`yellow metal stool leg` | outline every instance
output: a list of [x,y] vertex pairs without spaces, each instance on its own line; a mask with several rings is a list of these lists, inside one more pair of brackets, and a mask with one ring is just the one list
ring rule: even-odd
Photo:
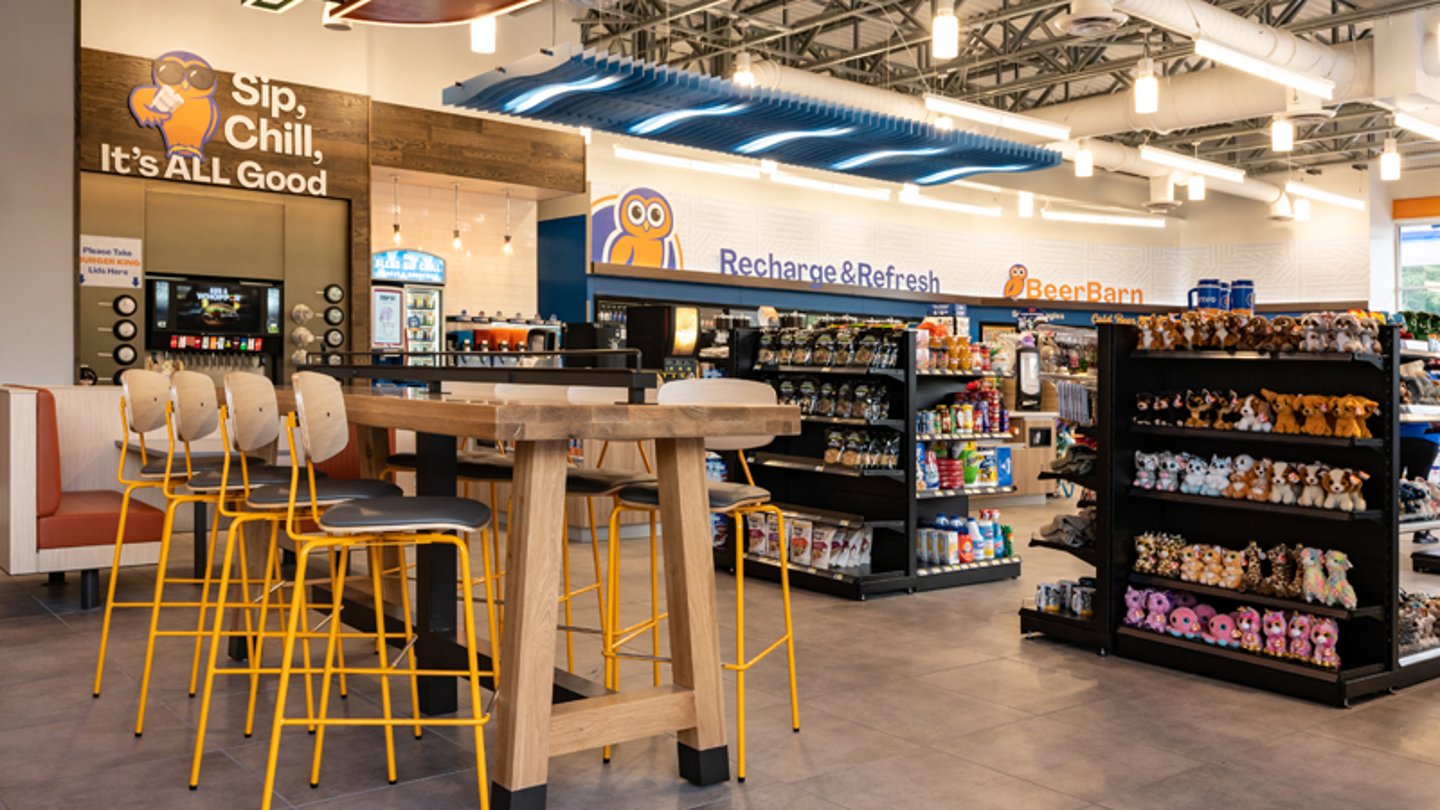
[[93,689],[93,697],[98,698],[101,692],[103,674],[117,586],[124,539],[130,503],[134,490],[142,486],[133,484],[126,487],[123,495],[108,586],[104,609],[101,638]]
[[[227,607],[227,598],[238,530],[245,522],[238,519],[232,522],[227,533],[213,625],[210,635],[210,644],[199,718],[197,722],[197,734],[194,748],[189,786],[192,791],[198,788],[202,758],[204,752],[207,727],[214,691],[214,683],[218,653],[221,643],[225,612]],[[256,665],[252,659],[248,663],[252,668]]]
[[651,651],[652,659],[652,671],[653,685],[658,688],[661,684],[660,637],[659,623],[661,618],[659,607],[659,576],[658,572],[659,558],[657,520],[657,515],[652,510],[649,514],[650,591]]
[[[213,571],[213,563],[217,546],[221,513],[220,501],[222,496],[217,496],[213,504],[213,511],[208,543],[208,548],[192,657],[192,666],[187,697],[194,698],[196,694],[203,643],[205,638],[204,629],[210,595]],[[194,527],[194,531],[200,531],[202,527]]]
[[498,546],[498,534],[492,535],[489,528],[481,531],[481,543],[480,556],[484,573],[484,584],[486,597],[487,629],[490,635],[489,641],[493,683],[498,689],[500,674],[500,634],[497,616],[495,573],[492,567],[488,549],[493,535]]
[[302,608],[305,570],[312,545],[306,542],[298,551],[296,572],[297,586],[293,589],[290,613],[288,617],[284,638],[280,677],[272,726],[272,734],[269,745],[262,797],[262,810],[270,810],[273,802],[275,780],[281,735],[285,719],[284,713],[293,666],[292,660],[295,652],[297,628]]
[[[272,520],[265,565],[265,576],[262,588],[258,627],[254,645],[254,651],[249,662],[256,669],[263,665],[264,647],[268,632],[268,624],[272,594],[281,588],[283,578],[279,558],[278,536],[279,520]],[[259,672],[252,672],[243,737],[250,738],[253,734],[255,709],[258,695]],[[283,596],[275,597],[277,618],[277,634],[282,634],[286,621],[286,614]]]
[[[374,611],[374,618],[377,628],[375,637],[378,665],[383,670],[388,665],[384,630],[385,626],[385,616],[383,604],[383,585],[380,573],[379,554],[374,552],[374,561],[371,565]],[[394,784],[398,781],[394,741],[394,726],[388,723],[393,719],[389,675],[382,670],[380,677],[383,716],[386,722],[384,727],[387,767],[387,780],[389,784]]]
[[[468,671],[473,716],[477,722],[473,727],[474,743],[476,754],[477,781],[481,810],[488,810],[490,788],[484,747],[483,726],[485,719],[481,695],[472,593],[468,586],[463,593]],[[457,539],[455,543],[462,575],[467,583],[471,578],[471,565],[467,543]]]
[[[326,728],[324,722],[328,715],[331,682],[336,674],[336,648],[341,643],[340,632],[344,579],[333,577],[336,555],[331,552],[332,566],[332,587],[335,591],[328,619],[327,638],[322,673],[318,711],[311,716],[316,720],[311,772],[309,784],[312,789],[318,788]],[[368,561],[372,571],[378,571],[379,555],[376,548],[370,547]],[[342,565],[347,552],[343,547],[338,556]],[[377,630],[377,634],[383,633],[384,627],[383,622]],[[378,587],[374,598],[380,599]]]
[[148,695],[148,690],[153,667],[154,655],[166,577],[176,509],[183,501],[179,499],[172,499],[167,508],[162,529],[162,534],[151,613],[134,733],[136,737],[142,736]]
[[[744,609],[744,587],[745,583],[744,562],[744,555],[737,545],[737,552],[734,556],[735,570],[736,616],[736,660],[738,665],[734,668],[736,673],[737,739],[737,781],[744,783],[746,776],[746,695],[745,684],[746,668]],[[780,535],[782,547],[786,541],[782,531]],[[738,516],[736,522],[743,522]]]
[[566,666],[567,672],[574,673],[574,632],[569,628],[573,627],[572,588],[570,564],[570,552],[568,538],[568,522],[569,516],[568,507],[562,510],[562,556],[562,589],[563,621],[565,626]]
[[[608,690],[619,691],[619,670],[614,643],[619,626],[619,517],[622,509],[618,505],[612,508],[609,522],[607,542],[608,559],[607,570],[607,580],[608,618],[602,625],[602,654],[604,658],[604,683]],[[611,761],[612,747],[607,745],[602,748],[602,762],[607,763]]]
[[[412,715],[416,721],[414,728],[414,737],[419,740],[423,734],[423,729],[420,723],[421,714],[419,697],[418,666],[415,645],[418,641],[414,634],[409,584],[405,563],[406,559],[404,546],[398,548],[401,564],[399,571],[399,592],[404,633],[405,650],[408,662]],[[464,578],[465,583],[470,581],[468,572]],[[468,584],[464,591],[469,594]]]
[[602,628],[606,620],[606,596],[603,577],[600,547],[596,522],[594,497],[586,498],[594,574],[594,580],[596,584],[597,607],[599,620]]

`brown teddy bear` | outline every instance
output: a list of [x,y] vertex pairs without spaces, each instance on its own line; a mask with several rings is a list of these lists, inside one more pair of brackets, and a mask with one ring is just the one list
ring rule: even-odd
[[1334,405],[1335,422],[1334,435],[1338,437],[1355,438],[1368,438],[1372,436],[1366,420],[1372,415],[1378,412],[1379,404],[1367,398],[1354,395],[1348,395],[1336,398]]
[[1270,320],[1269,327],[1269,336],[1258,348],[1262,351],[1277,353],[1294,352],[1298,350],[1301,340],[1301,327],[1299,321],[1292,316],[1280,315]]
[[1240,336],[1238,348],[1245,350],[1264,350],[1271,338],[1273,329],[1270,321],[1262,316],[1250,317],[1246,322]]
[[1296,410],[1299,406],[1297,395],[1280,394],[1263,388],[1261,394],[1271,405],[1274,411],[1274,421],[1273,432],[1279,434],[1297,434],[1301,432],[1301,427],[1296,415]]
[[1334,434],[1328,415],[1332,409],[1332,403],[1334,398],[1320,395],[1302,395],[1297,398],[1300,412],[1305,418],[1301,430],[1304,434],[1312,436],[1329,436]]

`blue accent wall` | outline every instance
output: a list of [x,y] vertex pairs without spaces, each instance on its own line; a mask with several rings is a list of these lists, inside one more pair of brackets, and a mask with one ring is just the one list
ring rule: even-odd
[[580,322],[588,320],[585,307],[588,300],[586,240],[587,217],[583,215],[540,221],[537,226],[538,245],[537,250],[537,305],[542,317],[556,316],[564,322]]
[[925,303],[846,295],[734,286],[725,284],[674,282],[604,276],[590,276],[590,295],[700,304],[709,306],[753,309],[763,305],[773,306],[780,311],[800,310],[920,319],[929,311]]

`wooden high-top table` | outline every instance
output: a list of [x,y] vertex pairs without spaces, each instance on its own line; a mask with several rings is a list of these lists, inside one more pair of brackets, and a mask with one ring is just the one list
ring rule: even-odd
[[[516,454],[504,593],[505,619],[495,711],[498,739],[491,766],[493,803],[497,810],[545,807],[548,757],[678,731],[679,775],[698,786],[729,780],[712,554],[712,535],[704,466],[704,436],[787,435],[800,432],[799,409],[789,406],[701,406],[529,404],[488,402],[459,396],[423,392],[389,395],[348,388],[345,400],[349,422],[360,427],[358,439],[365,474],[378,475],[388,448],[387,429],[413,430],[417,437],[417,495],[455,495],[458,436],[514,443]],[[565,473],[569,439],[655,440],[673,679],[672,685],[594,696],[553,705],[560,555],[564,536]],[[458,566],[454,548],[429,544],[417,550],[416,651],[422,667],[454,667]],[[457,710],[457,680],[427,677],[422,685],[422,712],[439,715]],[[290,390],[279,390],[282,411],[294,407]]]

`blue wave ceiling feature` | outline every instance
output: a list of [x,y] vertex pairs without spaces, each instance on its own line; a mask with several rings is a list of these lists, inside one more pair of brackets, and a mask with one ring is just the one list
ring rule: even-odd
[[1054,167],[1062,161],[1059,152],[972,133],[940,129],[928,124],[770,89],[741,87],[731,81],[575,48],[547,51],[444,89],[443,100],[447,105],[608,132],[735,155],[762,157],[786,164],[855,175],[888,182],[935,185],[990,172],[1018,172]]

